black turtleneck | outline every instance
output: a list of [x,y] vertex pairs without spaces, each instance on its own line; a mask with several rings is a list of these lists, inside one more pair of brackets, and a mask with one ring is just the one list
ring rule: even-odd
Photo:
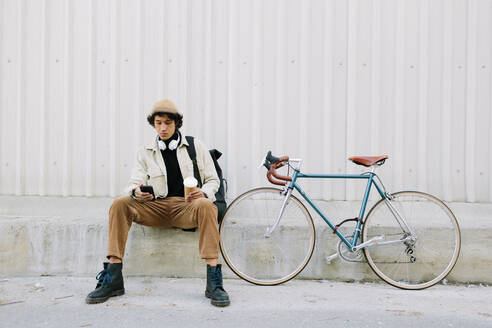
[[179,131],[176,131],[174,135],[170,138],[168,140],[164,141],[166,145],[166,149],[161,151],[162,156],[166,167],[167,175],[168,194],[167,197],[174,197],[178,196],[180,197],[184,197],[184,192],[183,179],[182,175],[177,158],[177,150],[169,150],[169,143],[173,140],[177,140]]

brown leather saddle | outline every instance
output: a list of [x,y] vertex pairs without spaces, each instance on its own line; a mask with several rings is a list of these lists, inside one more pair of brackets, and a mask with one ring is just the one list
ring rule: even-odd
[[382,165],[388,157],[387,155],[383,155],[381,156],[354,156],[349,158],[351,161],[358,165],[362,165],[368,167],[375,165]]

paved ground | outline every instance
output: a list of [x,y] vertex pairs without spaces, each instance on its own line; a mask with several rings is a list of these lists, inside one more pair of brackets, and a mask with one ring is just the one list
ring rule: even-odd
[[33,278],[0,278],[0,327],[160,327],[348,327],[492,327],[492,287],[471,285],[467,286],[438,285],[423,291],[403,291],[385,284],[367,284],[304,280],[296,279],[283,285],[272,287],[255,286],[239,280],[225,280],[225,286],[231,296],[232,304],[226,308],[217,308],[210,305],[208,300],[203,296],[205,281],[201,279],[133,278],[126,279],[126,295],[111,299],[105,303],[96,305],[85,305],[84,297],[95,285],[95,279],[67,277],[37,277]]

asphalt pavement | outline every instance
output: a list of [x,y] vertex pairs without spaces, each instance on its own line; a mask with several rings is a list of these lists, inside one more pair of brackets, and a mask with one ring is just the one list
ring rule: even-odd
[[397,327],[492,327],[492,287],[480,285],[438,285],[422,291],[408,291],[397,289],[383,283],[349,283],[329,281],[295,279],[282,285],[270,287],[255,286],[241,280],[231,279],[225,280],[224,284],[231,297],[231,306],[224,308],[213,307],[204,296],[205,279],[178,279],[147,277],[132,277],[125,280],[126,295],[112,298],[103,304],[87,305],[84,301],[86,294],[94,288],[96,282],[95,278],[61,277],[52,277],[0,278],[0,327],[199,327]]

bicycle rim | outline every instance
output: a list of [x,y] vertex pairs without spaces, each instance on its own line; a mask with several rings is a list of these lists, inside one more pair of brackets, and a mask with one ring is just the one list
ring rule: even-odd
[[291,195],[278,225],[269,237],[265,236],[267,229],[273,226],[277,218],[285,197],[280,189],[272,188],[258,188],[246,192],[234,200],[228,208],[220,227],[220,246],[223,257],[228,266],[241,278],[249,282],[260,285],[276,285],[290,280],[302,271],[309,261],[313,253],[315,240],[315,229],[311,216],[303,204],[295,197]]
[[398,241],[389,245],[380,245],[364,248],[364,253],[371,268],[381,279],[396,287],[404,289],[423,289],[434,285],[446,277],[455,265],[459,255],[461,243],[460,229],[455,217],[451,210],[441,201],[435,197],[424,193],[411,191],[404,191],[393,194],[391,202],[404,219],[410,230],[414,232],[415,240],[408,240],[404,242],[398,242],[409,235],[406,231],[405,224],[397,220],[384,199],[375,204],[368,214],[362,233],[363,242],[376,237],[382,237],[381,242]]

